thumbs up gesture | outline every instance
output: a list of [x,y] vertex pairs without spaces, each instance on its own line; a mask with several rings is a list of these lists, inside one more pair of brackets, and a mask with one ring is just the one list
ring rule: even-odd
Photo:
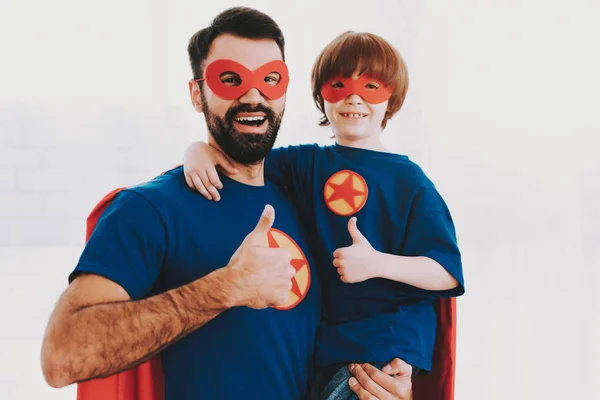
[[267,248],[267,233],[272,226],[275,218],[273,206],[267,205],[256,226],[245,238],[232,257],[227,267],[231,271],[232,283],[236,287],[231,291],[236,293],[235,305],[248,307],[256,309],[261,309],[272,306],[279,306],[285,304],[288,299],[288,294],[292,286],[292,279],[296,272],[290,263],[292,256],[289,250],[282,248]]
[[380,253],[373,248],[365,236],[359,230],[356,223],[356,217],[351,217],[348,223],[348,230],[352,240],[352,245],[348,247],[338,248],[333,254],[334,259],[332,264],[336,267],[341,280],[346,283],[357,283],[375,277],[375,273]]

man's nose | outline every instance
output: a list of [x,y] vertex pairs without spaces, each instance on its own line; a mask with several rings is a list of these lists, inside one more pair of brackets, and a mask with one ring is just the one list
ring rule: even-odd
[[265,102],[265,98],[259,90],[255,88],[252,88],[249,90],[243,95],[239,98],[239,102],[241,103],[252,104],[257,104]]

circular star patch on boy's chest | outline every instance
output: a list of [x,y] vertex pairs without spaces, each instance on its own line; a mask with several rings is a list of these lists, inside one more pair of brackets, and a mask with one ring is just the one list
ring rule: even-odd
[[368,188],[365,179],[356,172],[348,170],[342,170],[332,175],[326,182],[324,186],[324,199],[327,206],[333,213],[343,216],[349,216],[354,214],[361,210],[365,204],[368,196]]
[[296,272],[292,280],[292,288],[288,293],[288,300],[284,305],[272,307],[279,310],[288,310],[298,305],[305,297],[310,287],[311,279],[310,268],[307,259],[299,245],[288,235],[282,231],[274,228],[270,228],[267,234],[267,243],[269,248],[284,248],[290,251],[292,255],[292,259],[290,263]]

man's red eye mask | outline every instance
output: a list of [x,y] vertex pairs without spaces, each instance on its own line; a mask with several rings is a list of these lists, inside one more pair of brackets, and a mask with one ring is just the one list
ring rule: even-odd
[[[281,98],[286,92],[289,81],[289,72],[285,63],[280,60],[271,61],[252,71],[241,64],[231,60],[221,59],[215,61],[208,65],[205,71],[205,78],[197,79],[196,81],[205,80],[210,89],[219,97],[226,100],[233,100],[242,96],[251,89],[255,88],[268,98],[274,100]],[[235,86],[226,84],[221,81],[221,75],[227,71],[238,75],[241,81],[239,85]],[[273,85],[265,82],[265,78],[272,73],[276,73],[280,76],[279,82]]]

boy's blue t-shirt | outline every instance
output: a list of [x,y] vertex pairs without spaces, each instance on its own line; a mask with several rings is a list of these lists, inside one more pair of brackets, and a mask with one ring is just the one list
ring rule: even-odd
[[[276,148],[266,157],[265,175],[278,184],[292,188],[309,229],[315,237],[318,248],[314,251],[323,284],[323,318],[317,338],[316,363],[319,368],[350,362],[387,362],[397,357],[414,366],[430,371],[437,323],[432,303],[436,296],[458,296],[464,293],[462,266],[453,223],[449,210],[438,191],[419,166],[402,155],[348,147],[337,144],[331,146],[305,145]],[[376,250],[385,253],[404,256],[426,256],[438,262],[459,282],[459,286],[453,290],[433,292],[390,280],[375,278],[357,283],[343,283],[332,262],[334,250],[353,244],[347,227],[350,216],[356,216],[358,228]]]
[[298,296],[290,294],[290,302],[300,302],[288,310],[267,309],[256,310],[245,307],[235,307],[224,312],[200,328],[165,349],[161,354],[164,369],[167,400],[207,398],[214,399],[238,399],[259,394],[262,399],[307,399],[312,369],[316,332],[321,314],[319,278],[313,271],[314,263],[293,201],[268,180],[264,186],[249,186],[220,175],[224,185],[221,202],[208,201],[186,185],[181,166],[146,183],[125,190],[119,194],[102,215],[82,254],[78,264],[69,279],[74,279],[79,272],[99,274],[120,284],[135,301],[184,285],[226,265],[247,234],[254,229],[266,204],[271,204],[275,211],[275,219],[269,240],[272,246],[285,246],[295,242],[301,249],[292,250],[294,266],[298,269],[294,291]]

